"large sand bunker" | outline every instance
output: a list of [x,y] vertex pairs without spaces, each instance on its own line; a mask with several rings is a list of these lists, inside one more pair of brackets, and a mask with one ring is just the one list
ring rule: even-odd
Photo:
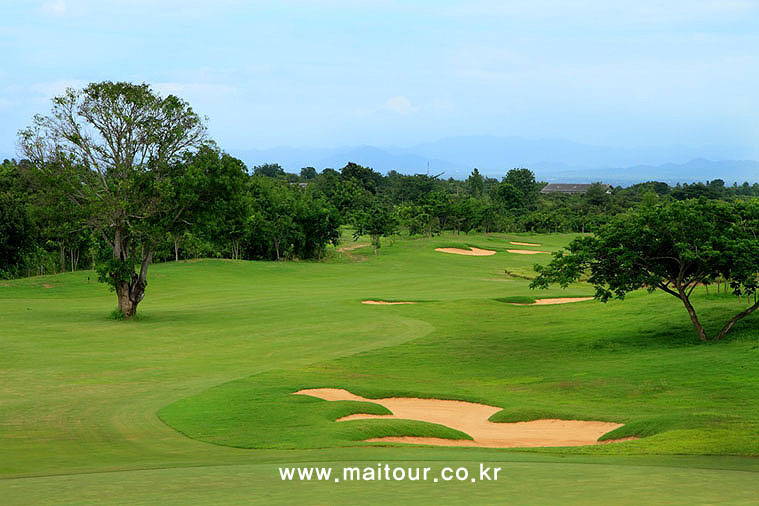
[[541,246],[541,244],[537,243],[518,242],[514,241],[510,241],[510,244],[514,245],[527,246]]
[[395,305],[412,304],[416,304],[416,302],[406,301],[393,301],[371,300],[364,300],[361,304],[376,305]]
[[563,298],[549,298],[537,299],[532,303],[511,303],[514,305],[526,306],[539,305],[549,305],[571,303],[576,302],[580,302],[594,299],[594,297],[567,297]]
[[496,251],[470,247],[469,250],[457,248],[435,248],[435,251],[462,255],[473,256],[490,256],[496,254]]
[[623,425],[607,422],[548,419],[513,423],[495,423],[487,420],[502,408],[481,404],[461,401],[413,398],[395,398],[369,399],[353,394],[345,389],[325,388],[299,390],[294,394],[306,395],[330,401],[361,401],[379,404],[389,409],[393,415],[354,414],[341,418],[336,421],[383,418],[417,420],[443,425],[463,432],[471,436],[474,440],[458,440],[422,437],[387,437],[366,439],[371,442],[394,442],[446,446],[491,447],[498,448],[521,447],[576,446],[602,444],[597,438]]
[[519,254],[529,255],[538,254],[547,254],[550,252],[546,251],[530,250],[512,249],[508,249],[506,250],[510,253]]

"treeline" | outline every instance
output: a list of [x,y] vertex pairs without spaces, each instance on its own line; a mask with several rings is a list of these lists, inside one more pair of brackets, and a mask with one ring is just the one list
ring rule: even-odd
[[[630,208],[693,198],[720,199],[727,200],[759,196],[759,184],[727,185],[721,180],[672,187],[663,182],[648,182],[624,188],[594,184],[585,194],[540,194],[545,183],[537,182],[532,171],[522,168],[509,170],[501,180],[482,176],[476,168],[465,181],[425,174],[405,175],[392,170],[386,175],[351,162],[340,170],[326,169],[319,173],[312,167],[302,168],[299,174],[286,173],[278,164],[266,164],[247,169],[243,162],[208,145],[184,157],[174,172],[178,177],[164,177],[162,192],[170,192],[178,218],[167,216],[162,221],[162,241],[156,245],[153,262],[203,257],[243,259],[321,259],[329,244],[337,244],[340,225],[351,225],[358,235],[370,235],[375,248],[380,246],[381,237],[396,233],[431,236],[447,230],[458,233],[481,232],[592,232],[614,216]],[[34,169],[27,161],[5,160],[0,167],[0,277],[9,278],[92,268],[111,254],[107,242],[89,222],[93,214],[65,195],[54,192],[58,184]],[[134,187],[121,190],[139,192],[139,181]],[[139,210],[129,210],[130,214],[139,215]]]

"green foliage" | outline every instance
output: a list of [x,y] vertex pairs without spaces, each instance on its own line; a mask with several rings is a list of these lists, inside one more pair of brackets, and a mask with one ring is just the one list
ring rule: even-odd
[[111,291],[115,291],[118,287],[124,283],[130,283],[136,275],[135,268],[139,262],[137,258],[133,257],[128,257],[123,259],[110,256],[105,256],[96,264],[96,270],[98,281],[108,285]]
[[375,255],[381,244],[381,237],[386,237],[394,233],[397,227],[397,223],[393,215],[392,211],[380,203],[375,201],[368,207],[354,213],[353,224],[355,230],[353,235],[356,240],[361,236],[366,235],[370,236]]
[[[536,265],[537,278],[531,283],[531,288],[545,288],[553,282],[565,287],[589,271],[588,281],[596,288],[596,298],[604,302],[614,297],[622,300],[627,293],[642,288],[650,290],[660,289],[682,301],[689,313],[697,332],[705,340],[706,336],[689,301],[690,295],[699,284],[718,278],[729,279],[735,295],[753,295],[757,289],[758,268],[755,259],[759,246],[759,201],[742,201],[731,203],[701,199],[675,202],[670,205],[646,207],[619,215],[600,228],[595,235],[577,238],[567,247],[567,253],[558,252],[548,266]],[[735,322],[753,312],[759,306],[755,304],[731,319],[715,338],[721,339]]]
[[21,196],[4,190],[0,186],[0,278],[7,277],[14,277],[20,272],[24,265],[24,260],[34,247],[34,235],[35,231],[26,205]]
[[245,258],[280,259],[290,258],[309,259],[321,259],[328,243],[337,244],[341,219],[339,213],[321,195],[309,188],[302,189],[297,185],[265,178],[253,177],[250,183],[250,193],[251,213],[246,222],[246,230],[243,246]]
[[317,176],[317,172],[315,168],[310,166],[302,168],[301,167],[300,176],[302,179],[311,180],[315,179]]
[[275,163],[267,163],[253,167],[253,175],[272,178],[276,178],[285,176],[285,172],[279,164]]
[[118,321],[122,321],[126,319],[126,316],[123,311],[122,311],[118,308],[116,308],[110,313],[109,318]]
[[484,194],[485,188],[484,179],[479,172],[477,168],[475,168],[467,180],[467,184],[470,195],[475,198],[481,198]]
[[503,183],[510,185],[515,189],[518,195],[518,200],[523,207],[529,209],[533,207],[537,199],[541,185],[536,182],[534,174],[531,170],[523,168],[510,169],[503,179]]

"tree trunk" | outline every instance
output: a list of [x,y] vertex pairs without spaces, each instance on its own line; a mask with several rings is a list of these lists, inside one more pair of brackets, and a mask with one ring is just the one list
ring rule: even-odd
[[[145,292],[148,267],[152,261],[153,253],[152,248],[147,248],[143,246],[142,253],[142,259],[139,274],[133,272],[128,280],[117,280],[115,288],[118,302],[118,308],[125,318],[131,318],[136,314],[138,305],[144,297]],[[117,227],[115,233],[113,245],[113,254],[115,260],[126,261],[129,257],[129,249],[130,251],[129,239],[121,228]]]
[[690,302],[688,297],[685,294],[682,289],[678,289],[680,296],[679,296],[685,307],[691,319],[694,328],[702,341],[708,341],[708,338],[702,325],[698,319],[695,310]]
[[146,279],[149,264],[152,262],[153,250],[143,250],[143,255],[139,274],[134,273],[130,282],[123,282],[116,288],[119,309],[125,318],[131,318],[136,314],[139,303],[143,300],[147,283]]
[[759,303],[755,303],[750,307],[734,316],[722,329],[719,333],[713,340],[719,340],[723,338],[727,333],[738,321],[747,316],[753,312],[759,307]]
[[179,237],[175,235],[173,238],[174,248],[175,257],[175,261],[179,261],[178,250]]
[[130,318],[136,314],[137,306],[130,297],[130,283],[122,283],[117,287],[116,291],[118,303],[118,309],[125,318]]
[[65,248],[63,242],[61,242],[60,245],[60,272],[65,272],[66,268],[65,263],[66,265],[65,256]]

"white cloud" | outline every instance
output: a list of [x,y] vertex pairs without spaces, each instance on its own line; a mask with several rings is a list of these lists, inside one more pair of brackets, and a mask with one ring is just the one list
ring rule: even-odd
[[53,81],[36,83],[31,85],[31,89],[39,94],[45,99],[49,99],[62,94],[68,88],[80,89],[87,86],[88,82],[86,81],[74,79],[64,79]]
[[56,17],[60,17],[65,15],[67,11],[67,6],[65,0],[51,0],[42,4],[40,8],[41,12],[46,15]]
[[398,114],[405,115],[418,110],[418,107],[413,106],[407,98],[403,96],[395,96],[388,98],[386,102],[380,106],[380,110],[386,110],[394,112]]
[[164,83],[152,83],[151,87],[163,95],[172,94],[189,101],[198,100],[211,100],[225,98],[231,95],[235,92],[235,88],[231,86],[222,84],[202,83],[162,82]]

